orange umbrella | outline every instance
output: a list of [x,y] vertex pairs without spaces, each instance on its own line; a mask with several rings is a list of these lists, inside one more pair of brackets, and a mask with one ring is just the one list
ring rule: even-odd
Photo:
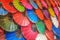
[[52,30],[52,23],[50,19],[45,19],[44,22],[46,26],[46,27],[48,30]]
[[51,4],[51,6],[56,7],[56,5],[54,1],[53,0],[49,0]]
[[34,0],[40,9],[44,9],[42,7],[42,5],[39,0]]
[[35,11],[37,16],[42,20],[46,19],[45,18],[42,11],[40,9],[36,9]]

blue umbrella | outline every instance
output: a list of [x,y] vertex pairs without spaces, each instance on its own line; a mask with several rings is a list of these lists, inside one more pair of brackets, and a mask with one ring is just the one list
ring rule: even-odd
[[38,7],[36,3],[35,4],[34,0],[29,0],[30,4],[36,9],[38,9]]
[[56,35],[60,37],[60,28],[56,28],[53,24],[52,30],[54,33]]
[[35,13],[34,10],[27,10],[26,13],[27,16],[30,21],[34,23],[38,22],[39,19]]
[[7,11],[2,8],[0,8],[0,15],[7,15],[8,13],[8,11]]
[[16,36],[16,32],[6,32],[6,35],[5,33],[6,40],[25,40],[24,37],[19,38]]

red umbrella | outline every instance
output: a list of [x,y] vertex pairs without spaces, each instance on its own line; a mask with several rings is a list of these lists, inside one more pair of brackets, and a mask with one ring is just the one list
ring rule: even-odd
[[13,0],[1,0],[2,4],[3,7],[9,12],[14,13],[18,11],[14,8],[15,7],[9,4],[13,2]]
[[19,1],[23,4],[21,5],[25,5],[23,6],[28,9],[33,9],[32,5],[30,4],[29,4],[28,0],[21,0]]
[[30,23],[27,17],[25,16],[23,16],[23,14],[19,12],[15,13],[17,14],[13,14],[13,18],[16,23],[21,26],[26,26]]
[[4,32],[0,27],[0,40],[5,40],[5,36]]
[[35,40],[36,37],[38,33],[36,30],[35,33],[32,29],[32,25],[34,24],[30,23],[28,26],[22,27],[21,28],[22,33],[24,37],[28,40]]
[[52,31],[47,30],[46,29],[45,34],[49,40],[54,40],[54,35]]

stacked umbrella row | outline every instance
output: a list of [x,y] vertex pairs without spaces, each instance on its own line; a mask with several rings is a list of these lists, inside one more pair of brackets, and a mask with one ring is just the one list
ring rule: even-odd
[[60,40],[60,0],[0,0],[0,33],[1,31],[0,36],[1,34],[0,40]]

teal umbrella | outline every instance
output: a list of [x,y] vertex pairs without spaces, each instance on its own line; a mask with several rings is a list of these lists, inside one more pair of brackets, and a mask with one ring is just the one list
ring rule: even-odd
[[45,23],[44,25],[43,21],[39,20],[36,24],[38,32],[40,33],[44,33],[45,31]]

